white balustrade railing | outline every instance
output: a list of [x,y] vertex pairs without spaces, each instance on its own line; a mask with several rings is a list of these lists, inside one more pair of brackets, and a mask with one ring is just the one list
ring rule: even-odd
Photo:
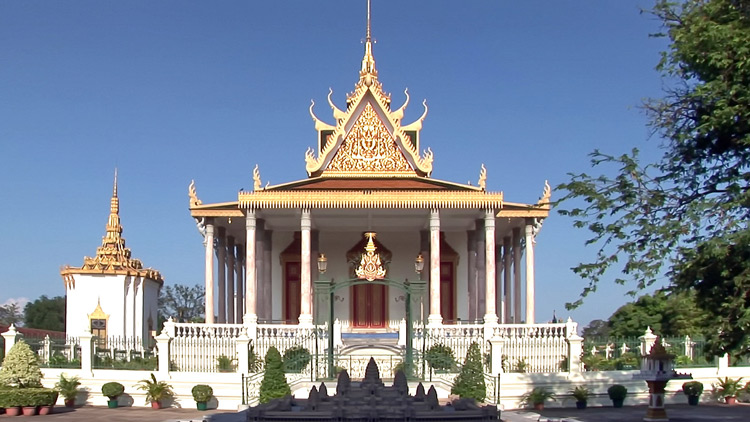
[[552,323],[548,324],[503,324],[493,327],[492,338],[503,340],[500,352],[502,354],[503,368],[504,372],[558,372],[567,370],[564,364],[568,358],[569,350],[568,337],[574,333],[576,328],[576,323]]
[[169,333],[171,337],[190,337],[197,336],[220,337],[227,337],[234,338],[239,337],[244,327],[242,324],[230,324],[216,323],[212,324],[202,323],[174,323],[174,332]]
[[415,349],[421,351],[423,346],[425,351],[429,350],[433,346],[438,344],[450,347],[457,362],[461,364],[464,362],[470,345],[475,342],[479,345],[480,353],[484,354],[488,347],[485,340],[484,325],[480,324],[462,324],[460,325],[443,325],[431,327],[415,327],[414,345]]
[[[194,323],[174,323],[165,325],[167,332],[171,329],[170,360],[171,369],[178,371],[212,372],[231,371],[237,364],[237,350],[236,341],[245,328],[242,324],[216,324]],[[220,359],[229,364],[220,368]]]

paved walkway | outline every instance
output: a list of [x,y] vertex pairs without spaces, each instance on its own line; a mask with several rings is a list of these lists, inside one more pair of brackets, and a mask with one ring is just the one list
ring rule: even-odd
[[[646,406],[628,406],[617,409],[610,407],[594,407],[583,410],[578,410],[574,408],[560,408],[546,409],[540,412],[528,411],[506,411],[501,414],[502,420],[506,422],[590,422],[641,422],[646,413]],[[680,405],[667,405],[667,414],[671,422],[705,421],[720,422],[741,422],[750,421],[750,404],[740,404],[733,406],[718,404],[701,404],[697,406]]]
[[[155,410],[144,407],[125,407],[110,409],[104,407],[86,406],[73,409],[56,408],[54,414],[45,417],[44,420],[61,421],[156,422],[199,422],[208,421],[211,414],[216,416],[210,420],[218,422],[226,422],[243,421],[242,417],[231,411],[219,410],[198,411],[194,409],[174,408]],[[519,410],[502,412],[501,418],[506,422],[642,422],[646,406],[627,406],[619,409],[608,407],[595,407],[584,410],[570,409],[549,409],[539,412]],[[702,404],[698,406],[676,405],[668,406],[667,411],[671,422],[709,421],[716,422],[741,422],[750,421],[750,404],[740,404],[733,406],[717,404]]]

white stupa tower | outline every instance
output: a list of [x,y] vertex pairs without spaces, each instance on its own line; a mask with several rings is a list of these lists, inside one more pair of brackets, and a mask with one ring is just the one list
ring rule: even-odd
[[85,257],[82,267],[64,266],[61,271],[66,291],[66,334],[72,336],[77,336],[89,329],[94,336],[104,337],[121,336],[132,338],[147,338],[156,327],[159,290],[163,283],[162,275],[154,269],[144,268],[140,260],[131,258],[131,250],[126,247],[119,216],[119,200],[117,190],[117,170],[115,170],[114,184],[109,217],[105,235],[94,257]]

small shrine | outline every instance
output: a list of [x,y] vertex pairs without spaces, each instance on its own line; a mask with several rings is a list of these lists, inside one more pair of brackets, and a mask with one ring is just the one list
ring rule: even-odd
[[357,382],[351,381],[346,369],[340,372],[337,381],[335,394],[329,397],[326,383],[312,388],[307,399],[298,399],[290,395],[245,410],[248,422],[282,421],[369,421],[373,422],[402,420],[417,421],[451,420],[460,421],[499,421],[499,414],[496,406],[491,405],[479,406],[471,399],[459,399],[444,405],[439,404],[436,389],[432,385],[426,393],[423,385],[419,382],[414,395],[410,395],[407,380],[403,371],[397,371],[392,387],[385,386],[380,377],[379,369],[375,361],[372,357],[367,366],[364,379]]
[[643,356],[642,370],[633,377],[636,379],[643,379],[648,384],[649,390],[649,407],[643,420],[649,422],[660,422],[669,421],[664,404],[665,388],[668,382],[673,379],[690,379],[693,377],[688,374],[677,374],[673,366],[675,355],[668,353],[664,347],[660,338],[658,336],[655,343],[651,349],[649,354]]

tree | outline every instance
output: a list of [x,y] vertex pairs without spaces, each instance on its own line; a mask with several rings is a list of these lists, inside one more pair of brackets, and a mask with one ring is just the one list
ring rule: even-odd
[[666,89],[663,98],[648,100],[644,106],[654,133],[661,137],[662,157],[652,163],[641,163],[637,149],[618,157],[595,150],[591,155],[592,166],[614,166],[614,175],[571,174],[569,181],[558,186],[566,192],[560,201],[572,205],[559,211],[574,218],[574,225],[592,232],[586,244],[598,244],[595,260],[578,264],[573,270],[589,282],[578,301],[567,306],[574,307],[595,290],[604,273],[617,266],[623,274],[614,280],[619,283],[634,282],[632,293],[653,283],[657,278],[666,276],[676,291],[697,291],[696,303],[704,312],[713,314],[726,330],[708,339],[711,353],[750,354],[750,349],[743,346],[750,328],[750,300],[745,295],[750,289],[750,260],[741,258],[748,250],[750,210],[750,3],[746,0],[657,0],[652,13],[662,22],[669,45],[656,68],[665,76]]
[[600,319],[596,319],[591,321],[588,326],[584,327],[582,330],[582,336],[585,338],[599,337],[602,338],[610,336],[610,328],[608,322]]
[[24,309],[24,319],[26,328],[32,328],[56,331],[65,331],[65,298],[60,296],[49,298],[45,295],[41,295],[36,301],[27,303]]
[[38,364],[37,357],[27,344],[23,340],[19,340],[13,345],[5,358],[4,357],[2,368],[0,368],[0,385],[24,388],[31,387],[42,387],[41,380],[42,374]]
[[201,322],[205,321],[205,306],[204,302],[205,294],[205,288],[199,284],[192,287],[180,284],[172,286],[165,286],[160,292],[158,301],[159,307],[159,312],[165,319],[170,316],[175,318],[179,322]]
[[11,302],[6,305],[2,306],[0,304],[0,325],[9,325],[13,324],[18,325],[23,321],[23,316],[20,310],[20,308],[17,302]]
[[484,400],[486,396],[486,387],[484,379],[484,374],[482,364],[482,358],[480,353],[479,346],[475,341],[470,346],[462,368],[451,389],[451,394],[459,395],[462,398],[472,398],[480,402]]
[[281,355],[275,347],[271,346],[268,350],[265,356],[265,363],[264,376],[259,389],[259,399],[260,403],[266,403],[275,398],[281,398],[291,394],[291,390],[287,382],[283,366]]

